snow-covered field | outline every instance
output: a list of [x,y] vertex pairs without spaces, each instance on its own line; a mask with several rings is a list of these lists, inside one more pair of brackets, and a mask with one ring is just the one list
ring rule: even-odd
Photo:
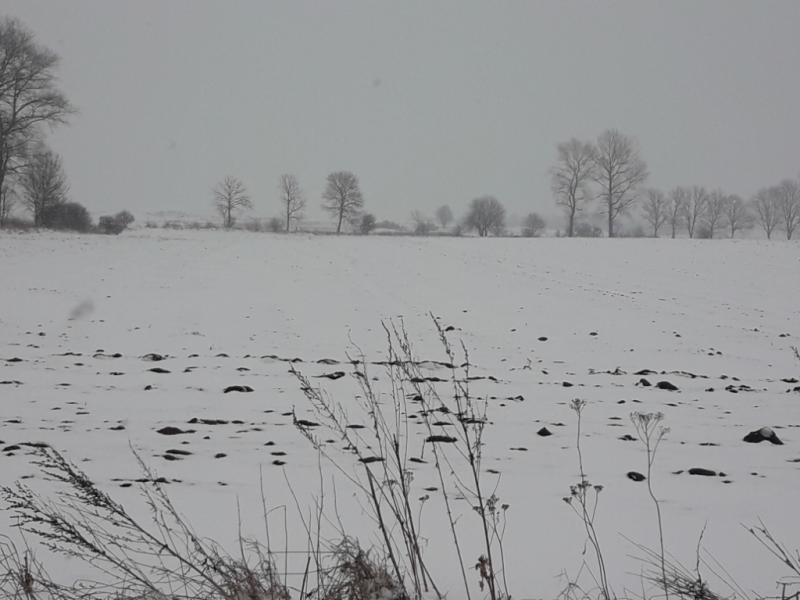
[[[326,506],[336,507],[346,527],[368,543],[373,533],[340,473],[323,462],[292,424],[291,410],[307,415],[308,404],[289,365],[318,382],[333,398],[347,405],[358,388],[353,378],[315,378],[337,370],[352,371],[346,356],[362,352],[372,362],[387,358],[383,321],[403,322],[420,359],[444,360],[431,313],[468,348],[474,375],[496,378],[476,381],[472,392],[490,399],[483,462],[486,485],[509,505],[504,545],[510,591],[515,598],[554,598],[585,561],[594,565],[581,522],[562,500],[579,480],[575,415],[567,406],[574,398],[586,399],[581,445],[590,482],[605,485],[595,520],[613,587],[620,596],[641,594],[634,542],[657,548],[655,510],[644,483],[627,478],[628,471],[647,472],[643,445],[619,439],[634,432],[629,413],[663,411],[668,432],[654,464],[653,487],[662,504],[667,549],[691,569],[702,528],[704,549],[749,593],[774,594],[776,580],[790,573],[743,528],[763,522],[792,549],[800,547],[800,393],[789,379],[800,378],[800,365],[789,347],[800,345],[800,243],[745,240],[537,239],[293,236],[217,231],[158,230],[129,231],[118,237],[64,235],[56,233],[0,233],[0,485],[22,480],[47,494],[51,489],[30,460],[28,442],[45,442],[66,455],[132,511],[142,511],[139,491],[128,483],[140,475],[130,447],[169,481],[168,494],[200,533],[229,545],[236,538],[240,518],[245,533],[263,533],[260,477],[268,507],[286,505],[294,550],[306,548],[290,486],[305,511],[324,483]],[[421,517],[427,555],[440,587],[462,596],[447,529],[433,494]],[[763,426],[772,426],[785,445],[743,443],[743,436]],[[430,464],[418,464],[413,478],[421,496],[439,483]],[[56,576],[81,573],[79,565],[40,554]],[[645,368],[649,382],[670,381],[678,391],[638,386]],[[376,390],[390,391],[382,369],[371,365]],[[724,473],[711,478],[687,474],[694,466]],[[156,432],[167,425],[194,432],[170,437]],[[475,517],[464,504],[461,526],[470,530]],[[250,385],[254,393],[222,393],[230,385]],[[192,452],[175,461],[163,458],[171,448]],[[0,533],[10,533],[10,514],[0,514]],[[224,419],[225,425],[188,424],[193,419]],[[478,558],[478,545],[466,549],[468,566]],[[149,352],[167,357],[161,362],[142,360]],[[425,432],[412,430],[422,449]],[[554,435],[537,436],[543,426]]]

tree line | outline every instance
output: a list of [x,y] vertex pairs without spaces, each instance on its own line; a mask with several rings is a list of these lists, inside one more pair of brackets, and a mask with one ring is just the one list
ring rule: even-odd
[[614,237],[617,220],[621,215],[632,214],[637,207],[640,215],[652,228],[653,236],[657,237],[661,228],[668,225],[673,239],[679,231],[685,230],[690,238],[699,237],[714,238],[718,233],[727,232],[732,239],[738,232],[759,225],[770,239],[775,229],[782,229],[790,240],[800,221],[800,182],[788,178],[776,185],[763,188],[747,201],[734,194],[727,194],[720,189],[710,190],[700,185],[688,186],[679,185],[666,193],[656,189],[642,187],[649,174],[636,141],[613,128],[602,133],[595,142],[581,141],[575,138],[557,145],[557,162],[550,170],[552,191],[557,205],[563,209],[567,222],[566,235],[572,237],[576,232],[576,220],[579,215],[594,205],[598,212],[606,217],[608,237]]
[[[736,233],[759,225],[770,239],[776,230],[783,230],[789,240],[800,222],[800,182],[790,179],[762,189],[749,199],[700,186],[678,186],[667,192],[643,187],[649,175],[636,140],[613,128],[600,134],[595,142],[573,139],[557,145],[556,163],[550,170],[552,191],[556,204],[563,209],[567,221],[566,236],[586,233],[579,218],[592,207],[607,219],[607,236],[615,237],[621,215],[639,215],[652,229],[653,237],[667,226],[673,239],[680,230],[692,237],[714,237],[723,232],[734,238]],[[44,129],[67,123],[77,110],[56,87],[55,73],[60,59],[54,52],[36,43],[33,34],[13,17],[0,20],[0,227],[5,226],[18,203],[33,216],[33,226],[119,233],[133,221],[128,211],[100,218],[96,228],[86,208],[68,199],[69,188],[61,157],[45,145]],[[364,199],[357,176],[347,171],[337,171],[328,175],[321,205],[335,222],[337,235],[345,227],[367,234],[379,225],[374,215],[364,211]],[[472,200],[463,219],[455,223],[454,233],[475,230],[480,237],[505,233],[506,210],[495,196],[483,196]],[[213,204],[228,228],[233,226],[239,213],[254,207],[240,179],[230,175],[212,189]],[[280,217],[272,219],[270,229],[290,231],[292,224],[301,219],[308,200],[295,175],[284,173],[279,180]],[[426,234],[437,228],[434,221],[417,209],[410,214],[416,234]],[[524,219],[523,236],[538,236],[547,224],[533,212]],[[451,209],[445,205],[435,212],[436,221],[445,228],[455,220]],[[600,234],[598,229],[590,229],[590,235]]]

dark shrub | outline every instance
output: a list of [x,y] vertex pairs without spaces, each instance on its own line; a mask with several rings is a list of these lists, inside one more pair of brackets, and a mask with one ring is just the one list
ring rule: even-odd
[[55,229],[59,229],[80,232],[85,232],[90,230],[92,226],[92,221],[91,216],[86,208],[82,205],[76,202],[66,202],[54,208],[50,226]]
[[98,229],[101,233],[117,235],[126,229],[130,223],[134,222],[135,218],[129,211],[122,211],[113,216],[100,216],[98,223]]
[[376,224],[376,219],[374,215],[370,213],[367,213],[363,215],[359,224],[359,229],[361,234],[366,235],[370,233],[375,228]]

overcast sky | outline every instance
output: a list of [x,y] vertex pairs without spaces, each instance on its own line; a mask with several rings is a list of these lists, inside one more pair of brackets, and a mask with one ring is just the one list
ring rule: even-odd
[[96,215],[128,208],[137,215],[152,210],[178,210],[211,217],[211,187],[228,174],[241,178],[252,195],[258,217],[278,213],[278,180],[281,173],[296,174],[309,199],[309,218],[322,218],[319,205],[327,174],[346,169],[359,176],[367,210],[382,218],[405,222],[414,208],[429,212],[446,203],[460,216],[471,198],[493,194],[513,213],[556,213],[548,181],[557,143],[571,138],[594,139],[605,129],[616,128],[638,140],[651,174],[648,184],[666,190],[678,184],[700,184],[747,196],[800,172],[800,1],[631,1],[625,2],[318,1],[71,1],[3,0],[0,14],[17,17],[34,32],[38,41],[61,55],[60,86],[81,112],[70,125],[53,131],[49,142],[63,157],[74,199]]

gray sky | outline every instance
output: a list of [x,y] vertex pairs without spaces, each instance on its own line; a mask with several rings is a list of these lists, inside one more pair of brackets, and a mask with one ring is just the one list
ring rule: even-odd
[[367,210],[379,217],[405,222],[413,208],[429,212],[446,203],[460,216],[472,197],[495,194],[512,213],[555,213],[547,174],[555,159],[555,145],[572,137],[595,139],[602,130],[614,127],[638,139],[651,174],[648,185],[666,189],[679,184],[702,184],[745,196],[800,172],[800,8],[798,0],[627,2],[318,1],[71,1],[4,0],[0,14],[17,17],[63,59],[59,73],[62,88],[81,113],[70,126],[56,129],[49,142],[63,156],[74,198],[95,213],[173,209],[211,216],[211,187],[229,173],[241,178],[251,193],[259,217],[278,213],[278,175],[294,173],[307,193],[310,218],[322,218],[319,204],[327,174],[346,169],[359,176]]

